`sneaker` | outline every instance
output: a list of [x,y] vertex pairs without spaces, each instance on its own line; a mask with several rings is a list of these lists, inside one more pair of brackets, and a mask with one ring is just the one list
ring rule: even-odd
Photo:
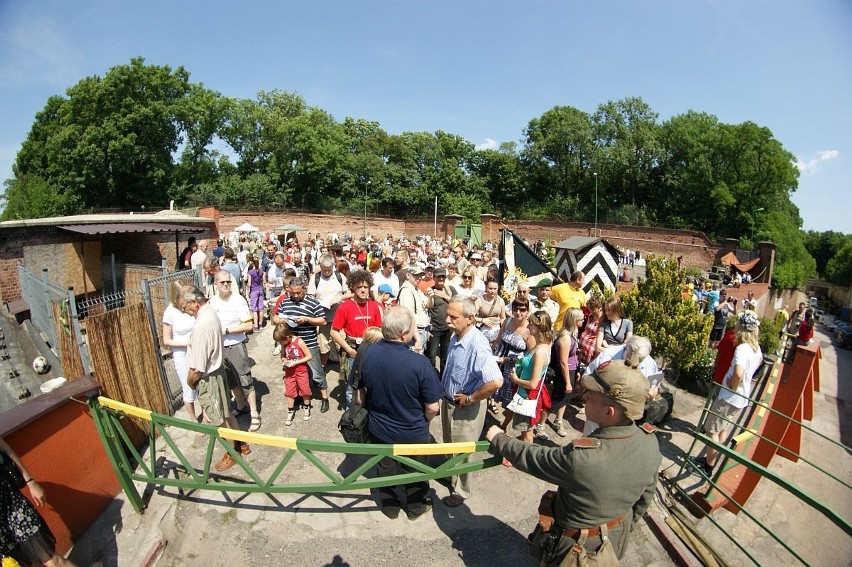
[[533,429],[534,436],[536,437],[545,439],[549,439],[549,437],[545,430],[540,425],[536,425]]
[[287,426],[291,426],[293,422],[295,417],[296,411],[295,409],[291,409],[293,410],[288,410],[287,419],[286,417],[285,424]]
[[276,344],[272,352],[274,356],[280,356],[281,350],[281,346],[280,344]]
[[260,429],[262,424],[261,418],[259,414],[252,416],[249,428],[249,432],[254,432]]
[[323,398],[321,402],[320,411],[321,413],[325,413],[330,410],[329,409],[329,399],[327,398]]
[[312,405],[308,405],[303,407],[303,421],[307,421],[311,419],[311,411]]
[[567,436],[567,432],[564,427],[563,422],[562,420],[555,420],[554,423],[554,427],[558,436],[562,437],[566,437]]
[[222,472],[231,468],[236,464],[236,460],[229,454],[225,453],[222,458],[214,467],[217,472]]

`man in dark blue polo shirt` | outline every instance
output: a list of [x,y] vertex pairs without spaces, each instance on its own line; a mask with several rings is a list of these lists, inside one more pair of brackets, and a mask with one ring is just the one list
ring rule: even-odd
[[[412,352],[407,345],[418,333],[413,314],[406,308],[396,306],[385,312],[382,324],[383,340],[370,346],[362,352],[360,364],[360,386],[355,398],[368,409],[370,417],[368,424],[369,433],[374,443],[430,443],[429,423],[438,413],[443,392],[436,371],[427,358]],[[431,508],[431,501],[425,497],[429,489],[428,481],[404,484],[406,495],[406,513],[411,520],[420,517]],[[379,488],[383,512],[389,518],[396,518],[401,509],[397,486]],[[377,466],[379,477],[396,475],[397,462],[385,457]]]

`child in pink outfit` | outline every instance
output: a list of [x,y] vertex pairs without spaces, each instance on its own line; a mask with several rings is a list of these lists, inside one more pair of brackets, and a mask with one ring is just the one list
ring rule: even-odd
[[293,333],[286,323],[278,324],[273,333],[273,338],[281,347],[281,356],[283,363],[285,390],[285,397],[287,398],[288,412],[285,422],[286,427],[292,425],[296,413],[295,404],[295,398],[301,395],[303,403],[303,420],[308,421],[311,417],[311,389],[307,362],[312,359],[312,354],[302,339]]

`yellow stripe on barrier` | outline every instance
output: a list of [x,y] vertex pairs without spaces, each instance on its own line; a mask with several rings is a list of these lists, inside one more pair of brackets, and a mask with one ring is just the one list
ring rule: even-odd
[[267,446],[279,447],[289,449],[297,449],[297,438],[281,437],[272,435],[241,431],[228,428],[221,427],[216,430],[220,438],[235,440]]
[[103,406],[124,413],[128,415],[150,421],[152,412],[153,411],[144,409],[101,396],[99,396],[98,401]]
[[433,455],[448,454],[471,453],[477,452],[476,446],[476,442],[458,442],[456,443],[430,444],[394,444],[393,449],[393,455]]
[[736,447],[748,440],[752,438],[756,435],[756,432],[752,430],[746,430],[741,433],[733,437],[734,442]]

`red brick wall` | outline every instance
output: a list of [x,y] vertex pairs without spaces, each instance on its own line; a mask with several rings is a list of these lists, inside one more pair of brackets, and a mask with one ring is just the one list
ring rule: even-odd
[[[644,255],[648,253],[659,255],[684,256],[684,266],[705,269],[712,265],[720,247],[713,244],[701,232],[649,227],[635,227],[598,224],[599,234],[621,249],[639,250]],[[363,235],[364,217],[290,212],[278,213],[231,212],[220,212],[220,231],[227,233],[246,221],[264,231],[271,230],[278,226],[289,223],[302,225],[312,234],[318,232],[324,236],[327,232],[349,233],[356,237]],[[545,221],[505,221],[505,225],[530,242],[538,240],[559,241],[572,236],[592,236],[593,225],[588,223]],[[379,235],[404,233],[409,236],[420,234],[434,234],[434,219],[391,219],[367,216],[367,230],[369,234]],[[484,240],[497,241],[504,221],[490,215],[483,215],[482,236]],[[438,218],[438,235],[442,237],[452,230],[453,222],[446,223],[443,218]]]

